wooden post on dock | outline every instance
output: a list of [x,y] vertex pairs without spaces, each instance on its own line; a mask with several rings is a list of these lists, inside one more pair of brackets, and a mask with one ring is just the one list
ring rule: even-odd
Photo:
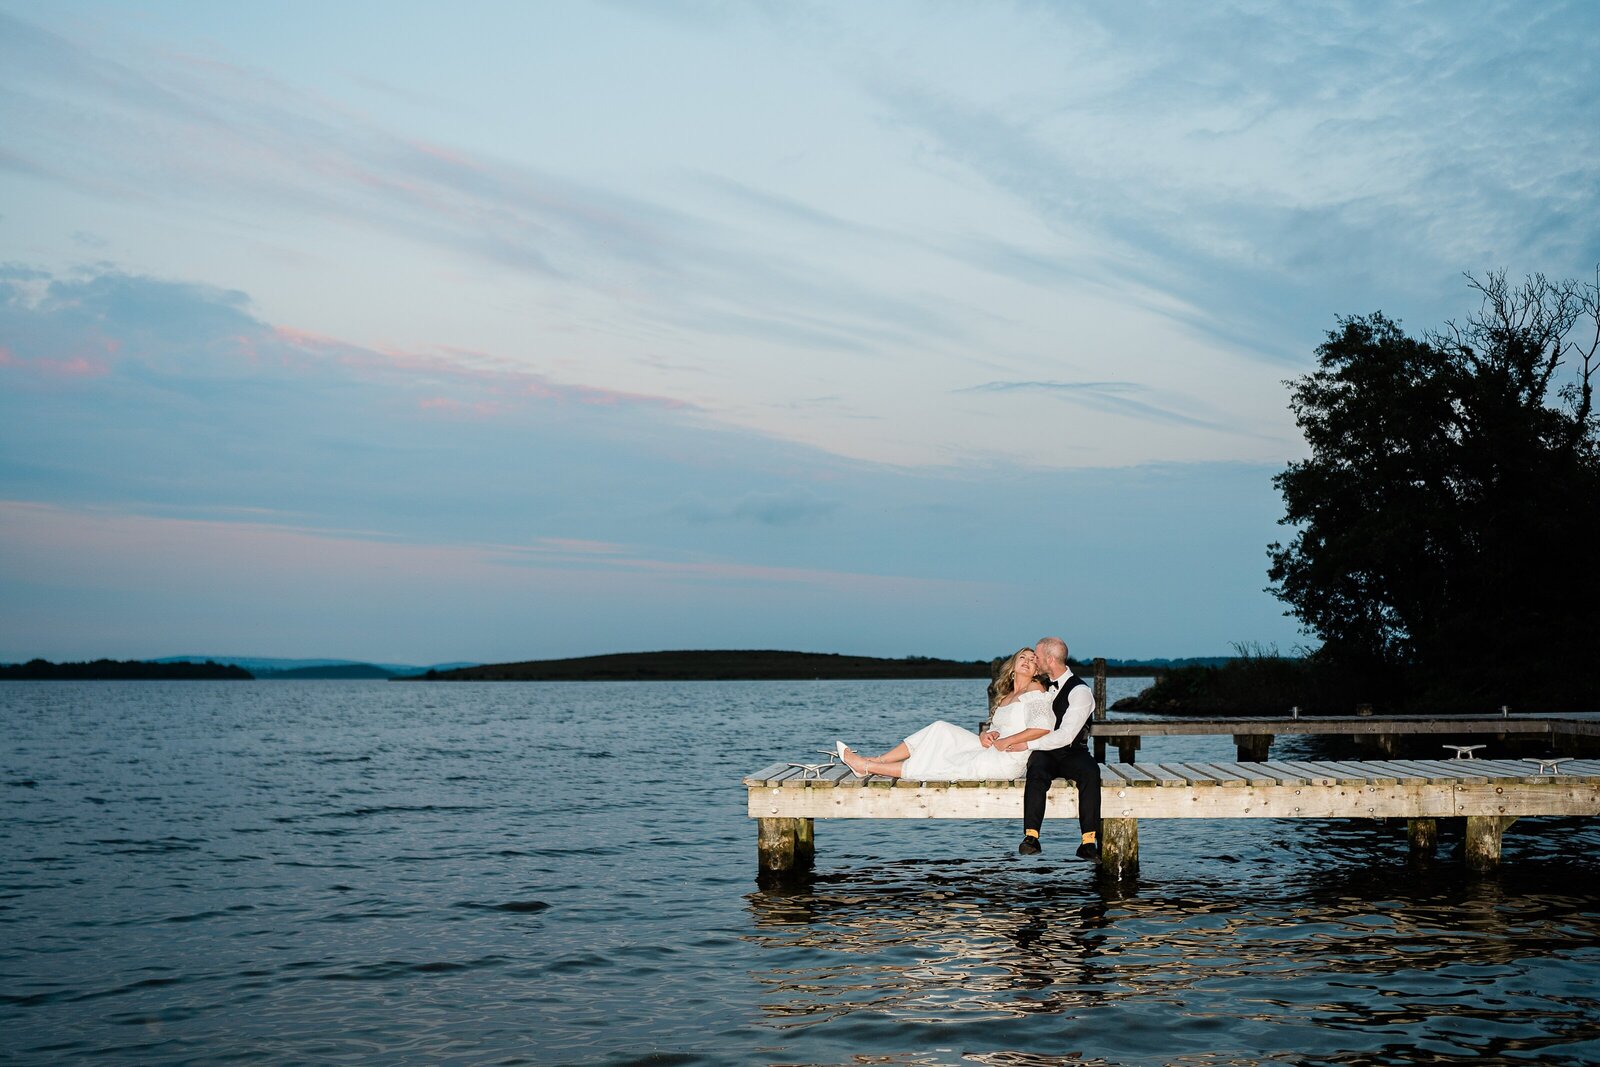
[[1503,830],[1513,822],[1515,818],[1494,815],[1486,816],[1470,816],[1466,817],[1464,850],[1466,864],[1470,870],[1481,872],[1493,870],[1500,863]]
[[1233,738],[1237,751],[1237,757],[1240,762],[1265,762],[1269,757],[1270,747],[1275,736],[1271,734],[1234,734]]
[[760,879],[782,879],[811,869],[814,861],[814,820],[810,818],[795,818],[773,817],[758,819],[758,865]]
[[1408,828],[1408,839],[1411,855],[1416,858],[1433,857],[1437,848],[1437,820],[1433,818],[1412,818],[1407,820]]
[[1105,720],[1107,716],[1107,685],[1106,662],[1103,657],[1096,657],[1093,661],[1093,695],[1095,703],[1095,709],[1093,715],[1094,720],[1099,721]]
[[1126,764],[1135,762],[1135,755],[1140,747],[1140,737],[1136,735],[1124,735],[1117,738],[1115,743],[1117,748],[1119,761]]
[[[1091,721],[1098,722],[1103,721],[1107,718],[1106,697],[1106,663],[1104,657],[1097,657],[1092,660],[1093,682],[1093,695],[1095,706]],[[1106,762],[1107,750],[1107,741],[1102,738],[1094,738],[1093,750],[1096,761],[1102,763]],[[1119,744],[1119,757],[1123,751]],[[1130,762],[1124,757],[1123,762]]]
[[1120,880],[1134,876],[1138,869],[1138,820],[1131,818],[1108,818],[1102,820],[1099,838],[1101,853],[1100,868],[1106,875]]

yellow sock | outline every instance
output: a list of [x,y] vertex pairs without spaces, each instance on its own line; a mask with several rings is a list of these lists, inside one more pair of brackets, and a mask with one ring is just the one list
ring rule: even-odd
[[1038,830],[1031,829],[1025,829],[1025,836],[1038,839],[1040,835]]
[[1090,831],[1082,834],[1082,843],[1089,844],[1096,843],[1098,833]]

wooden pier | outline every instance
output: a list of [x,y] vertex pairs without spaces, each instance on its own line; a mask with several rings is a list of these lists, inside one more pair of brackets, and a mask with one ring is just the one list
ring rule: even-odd
[[1121,762],[1132,763],[1144,737],[1169,736],[1232,735],[1239,761],[1265,761],[1276,736],[1350,736],[1372,756],[1396,757],[1407,739],[1433,737],[1443,745],[1457,738],[1478,738],[1546,740],[1566,751],[1600,753],[1600,717],[1590,715],[1455,715],[1446,717],[1410,718],[1382,716],[1248,717],[1204,719],[1177,716],[1113,719],[1096,715],[1092,730],[1097,756],[1103,760],[1109,747],[1115,747]]
[[[1215,762],[1106,764],[1102,770],[1102,870],[1121,878],[1138,870],[1138,820],[1177,818],[1407,818],[1411,849],[1424,854],[1434,850],[1439,818],[1465,820],[1465,860],[1470,869],[1487,870],[1499,863],[1502,832],[1514,819],[1531,816],[1600,816],[1600,760],[1566,759],[1554,768],[1537,760],[1438,760]],[[759,872],[763,879],[778,879],[811,869],[814,853],[814,819],[996,819],[1021,822],[1023,780],[925,782],[876,776],[860,779],[840,764],[816,770],[780,762],[746,777],[749,816],[758,821]],[[1050,791],[1046,818],[1061,820],[1077,815],[1076,789],[1059,778]]]

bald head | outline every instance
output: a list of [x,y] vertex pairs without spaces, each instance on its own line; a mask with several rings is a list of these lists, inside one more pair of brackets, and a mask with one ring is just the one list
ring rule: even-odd
[[1067,666],[1068,647],[1060,637],[1043,637],[1036,643],[1035,652],[1046,672],[1052,677],[1059,675]]

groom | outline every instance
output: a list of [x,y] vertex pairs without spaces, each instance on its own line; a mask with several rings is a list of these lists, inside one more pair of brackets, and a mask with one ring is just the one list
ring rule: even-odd
[[1088,747],[1089,724],[1096,706],[1091,686],[1073,673],[1067,663],[1068,648],[1060,637],[1045,637],[1034,647],[1040,668],[1052,679],[1050,686],[1057,729],[1026,744],[1030,751],[1024,800],[1024,837],[1017,851],[1024,855],[1041,852],[1040,834],[1050,783],[1057,777],[1071,778],[1077,785],[1081,842],[1075,856],[1096,863],[1101,855],[1097,839],[1100,826],[1100,770]]

